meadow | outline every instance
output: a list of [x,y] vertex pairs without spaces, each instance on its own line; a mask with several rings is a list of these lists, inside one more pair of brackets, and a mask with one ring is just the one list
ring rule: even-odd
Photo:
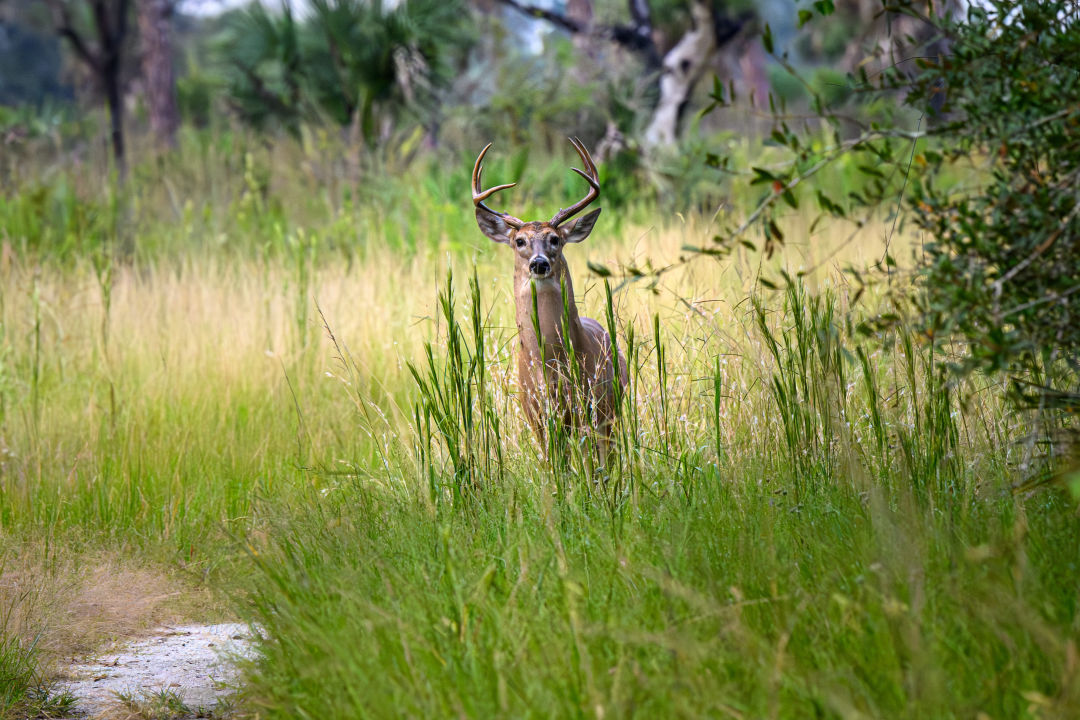
[[[887,236],[901,265],[891,282],[904,283],[921,238],[892,233],[887,217],[854,234],[794,212],[784,221],[788,243],[770,258],[743,244],[718,259],[688,252],[746,214],[755,198],[739,177],[704,188],[698,207],[634,189],[607,167],[601,180],[614,191],[590,240],[567,251],[583,313],[615,328],[630,367],[613,464],[600,473],[571,437],[563,463],[547,463],[517,406],[510,255],[477,232],[466,194],[471,154],[351,156],[329,136],[265,145],[242,133],[190,133],[177,153],[137,165],[124,191],[102,181],[98,163],[73,164],[42,150],[34,161],[8,165],[0,211],[0,711],[11,718],[63,712],[65,699],[50,689],[63,659],[169,619],[241,619],[261,628],[260,658],[246,667],[244,688],[229,714],[244,717],[402,717],[1065,718],[1080,715],[1078,500],[1065,489],[1020,487],[1041,472],[1031,419],[1006,405],[1000,378],[975,376],[958,383],[943,371],[949,357],[902,321],[879,331],[873,318],[902,311],[885,281],[862,292],[843,269],[879,262]],[[509,201],[522,216],[547,215],[579,190],[561,149],[537,148],[493,156],[486,178],[524,177]],[[599,277],[593,267],[668,268],[660,275]],[[799,280],[772,291],[757,281],[784,271]],[[731,151],[754,157],[762,149],[742,141]]]

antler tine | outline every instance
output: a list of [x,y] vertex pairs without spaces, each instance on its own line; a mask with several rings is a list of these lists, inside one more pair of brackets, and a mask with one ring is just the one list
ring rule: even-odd
[[588,170],[593,177],[598,179],[598,173],[597,168],[588,151],[581,140],[575,136],[572,140],[582,160],[587,166]]
[[588,182],[590,189],[584,198],[577,203],[568,208],[559,210],[551,221],[551,225],[557,226],[574,216],[594,201],[599,195],[599,177],[597,168],[584,144],[576,137],[568,138],[579,155],[587,171],[574,167],[570,169]]
[[472,177],[472,194],[474,206],[482,209],[501,218],[511,227],[520,228],[524,225],[524,221],[511,215],[494,210],[487,206],[483,201],[499,191],[513,187],[517,184],[511,183],[495,186],[485,191],[480,191],[483,167],[483,159],[493,143],[488,143],[480,153],[474,165]]

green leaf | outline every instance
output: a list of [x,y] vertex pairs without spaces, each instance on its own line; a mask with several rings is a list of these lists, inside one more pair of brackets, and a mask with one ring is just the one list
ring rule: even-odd
[[716,103],[720,105],[726,105],[727,103],[725,99],[725,89],[718,75],[713,75],[713,86],[712,91],[710,94],[710,98]]
[[801,28],[808,22],[812,19],[813,15],[811,11],[803,9],[798,11],[798,27]]
[[706,154],[705,161],[706,165],[712,168],[721,170],[726,169],[730,166],[731,157],[724,155],[720,155],[710,152]]
[[845,213],[842,207],[828,197],[825,193],[820,190],[816,190],[816,195],[819,205],[823,211],[839,217],[844,217]]
[[771,29],[768,23],[766,23],[762,34],[762,43],[767,53],[772,54],[774,53],[774,44]]
[[1066,487],[1068,488],[1074,499],[1074,501],[1080,501],[1080,471],[1076,471],[1066,475],[1064,479]]
[[780,243],[784,243],[784,236],[774,219],[770,219],[766,226],[768,230],[768,235],[774,238]]
[[596,275],[602,277],[608,277],[612,275],[610,269],[603,265],[588,260],[587,266],[590,271]]
[[681,247],[681,251],[702,255],[708,255],[716,257],[722,257],[728,255],[730,251],[730,249],[726,247],[720,247],[714,248],[690,245],[686,244]]
[[750,184],[752,185],[780,180],[780,179],[767,169],[754,166],[750,168],[755,174],[754,180],[753,178]]

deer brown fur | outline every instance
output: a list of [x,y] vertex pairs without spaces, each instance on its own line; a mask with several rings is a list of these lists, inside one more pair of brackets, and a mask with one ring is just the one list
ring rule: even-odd
[[[612,354],[613,344],[608,332],[596,320],[578,315],[571,276],[563,252],[566,244],[583,242],[593,230],[601,209],[570,220],[599,196],[599,180],[596,167],[580,140],[570,139],[587,170],[571,168],[590,184],[588,195],[571,207],[559,211],[549,222],[523,220],[491,209],[483,202],[497,191],[514,186],[510,183],[481,191],[482,161],[491,144],[481,151],[473,171],[473,196],[476,219],[481,230],[490,240],[507,245],[515,252],[514,293],[518,334],[518,367],[522,406],[527,420],[545,447],[547,420],[553,418],[564,427],[593,427],[601,463],[609,453],[611,428],[615,419],[616,365]],[[627,380],[626,364],[616,347],[619,385],[625,388]],[[572,372],[571,353],[581,372]]]

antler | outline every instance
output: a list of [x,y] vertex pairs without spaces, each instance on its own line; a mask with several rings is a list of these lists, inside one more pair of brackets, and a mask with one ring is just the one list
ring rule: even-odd
[[569,208],[559,210],[552,219],[550,224],[556,227],[581,211],[596,199],[599,195],[599,178],[597,169],[590,155],[579,138],[568,138],[577,151],[587,171],[583,171],[575,167],[571,169],[581,176],[589,183],[590,189],[584,198]]
[[524,221],[508,214],[492,210],[483,201],[499,191],[513,187],[517,184],[513,183],[495,186],[485,191],[480,190],[483,167],[482,162],[492,143],[488,143],[480,153],[475,163],[472,178],[472,193],[474,206],[482,209],[501,218],[506,224],[516,229],[520,229],[524,225]]

